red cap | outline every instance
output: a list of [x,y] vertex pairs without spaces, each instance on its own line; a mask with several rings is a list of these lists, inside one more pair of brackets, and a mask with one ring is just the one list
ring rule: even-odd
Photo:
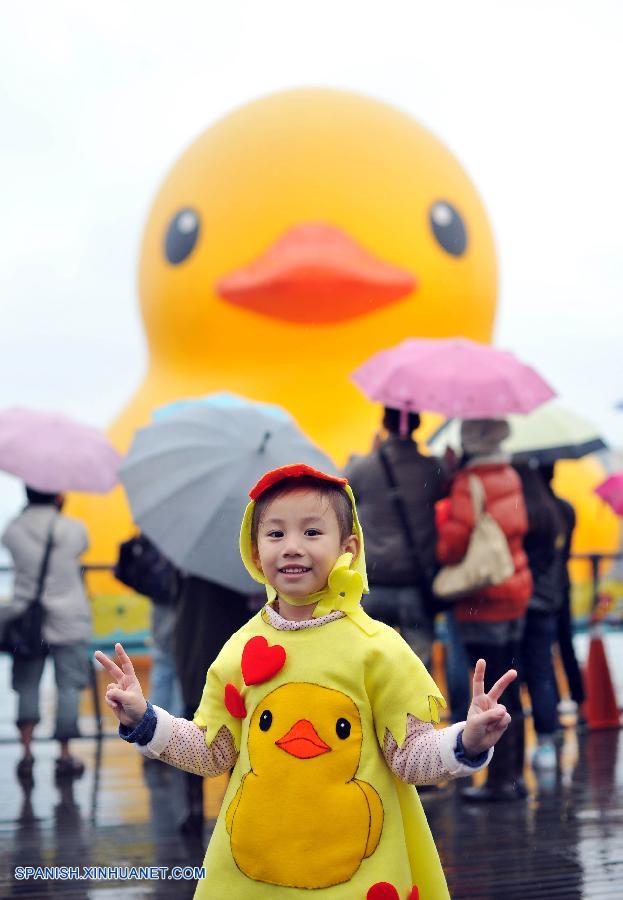
[[249,493],[251,500],[255,501],[269,488],[275,484],[285,479],[306,476],[323,480],[337,484],[343,487],[348,484],[348,479],[330,475],[315,469],[305,464],[300,463],[280,467],[264,474],[254,486]]

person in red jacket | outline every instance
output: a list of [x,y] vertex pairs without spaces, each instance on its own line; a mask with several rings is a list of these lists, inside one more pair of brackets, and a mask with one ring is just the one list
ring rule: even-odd
[[[469,483],[469,475],[480,478],[484,489],[486,509],[502,529],[507,539],[515,567],[513,575],[501,584],[489,587],[454,604],[454,615],[472,666],[482,655],[488,659],[489,676],[495,680],[509,668],[517,664],[525,611],[532,592],[532,579],[523,545],[523,537],[529,528],[520,478],[500,449],[501,442],[510,434],[506,420],[481,419],[462,422],[461,438],[464,455],[461,466],[452,483],[448,507],[439,528],[437,558],[442,565],[458,564],[465,556],[475,523],[475,516]],[[513,723],[508,734],[499,744],[484,787],[467,789],[463,795],[470,800],[506,800],[526,796],[522,778],[524,758],[524,726],[519,689],[517,683],[507,693],[507,704]]]

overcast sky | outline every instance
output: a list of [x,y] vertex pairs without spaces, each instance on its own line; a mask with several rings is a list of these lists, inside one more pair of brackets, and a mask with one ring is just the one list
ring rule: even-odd
[[[496,340],[538,367],[566,400],[591,417],[614,443],[623,444],[623,413],[611,413],[612,404],[623,397],[623,205],[621,95],[623,80],[623,5],[619,2],[559,2],[387,0],[372,5],[350,0],[240,0],[172,2],[41,0],[4,6],[0,36],[0,190],[2,195],[0,374],[0,408],[16,404],[61,410],[96,425],[106,426],[128,399],[144,371],[145,353],[135,287],[138,248],[146,212],[165,173],[187,144],[219,116],[255,97],[276,90],[309,84],[346,88],[368,93],[409,111],[449,146],[470,174],[488,209],[498,246],[501,280]],[[0,477],[0,523],[19,495],[11,479]]]

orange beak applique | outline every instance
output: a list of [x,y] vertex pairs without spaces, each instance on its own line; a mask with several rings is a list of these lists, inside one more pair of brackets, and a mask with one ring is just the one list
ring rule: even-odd
[[274,744],[291,755],[301,759],[307,759],[315,757],[330,751],[331,749],[319,736],[311,722],[303,718],[295,723],[287,733]]
[[216,291],[220,297],[234,304],[276,318],[295,323],[330,323],[344,321],[371,311],[405,297],[416,288],[416,279],[411,273],[375,256],[336,226],[323,223],[305,223],[292,228],[283,235],[263,254],[248,265],[229,274],[217,282]]

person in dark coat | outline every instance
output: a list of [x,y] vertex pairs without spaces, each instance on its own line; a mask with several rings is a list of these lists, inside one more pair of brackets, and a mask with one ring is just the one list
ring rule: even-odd
[[[388,435],[371,453],[351,461],[345,471],[356,499],[360,518],[366,535],[366,557],[371,594],[364,605],[368,614],[391,626],[398,627],[403,637],[426,666],[430,668],[433,637],[434,612],[431,586],[437,567],[435,548],[437,536],[435,522],[435,503],[447,494],[447,479],[443,464],[438,458],[422,455],[412,435],[421,423],[418,413],[402,414],[405,434],[401,434],[401,411],[385,407],[383,423]],[[412,547],[396,503],[382,457],[396,483],[413,541]]]
[[576,513],[571,504],[553,492],[554,464],[540,467],[549,490],[556,501],[565,529],[565,540],[559,559],[560,572],[559,579],[561,598],[557,618],[557,640],[571,698],[579,709],[586,699],[582,675],[574,649],[571,608],[571,581],[568,568],[571,552],[572,538],[576,523]]
[[[177,673],[181,689],[185,718],[192,721],[201,701],[207,671],[228,639],[247,622],[250,616],[249,598],[245,595],[200,577],[188,575],[182,578],[176,613],[174,645]],[[188,834],[201,834],[203,829],[203,778],[186,772],[187,786],[188,813],[181,829]]]
[[571,536],[564,512],[538,465],[523,464],[516,467],[521,478],[528,515],[529,527],[524,544],[533,578],[533,591],[529,602],[521,648],[521,673],[530,694],[534,724],[538,743],[531,760],[533,768],[550,769],[556,767],[555,735],[559,728],[558,711],[558,693],[552,659],[552,649],[557,637],[558,617],[562,607],[566,566],[565,551]]

